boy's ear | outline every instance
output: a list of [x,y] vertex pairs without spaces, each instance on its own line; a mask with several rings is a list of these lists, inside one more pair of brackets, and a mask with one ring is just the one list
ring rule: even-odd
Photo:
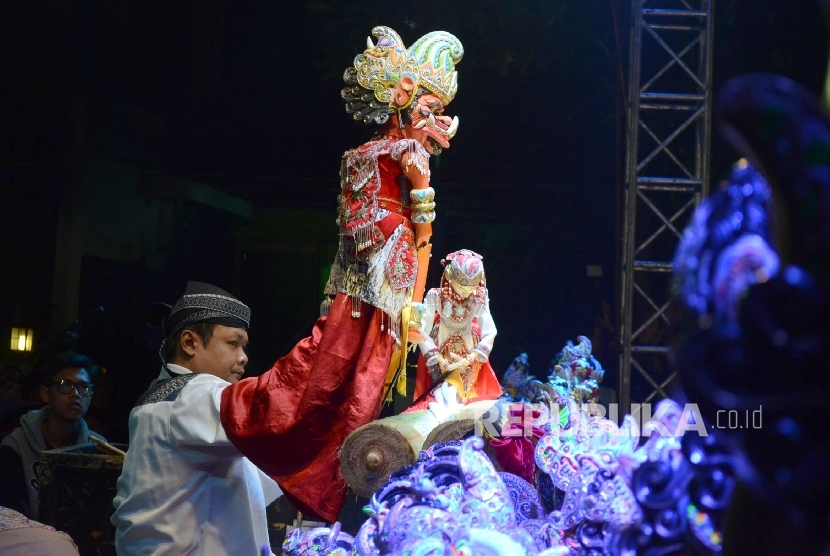
[[183,353],[191,358],[196,353],[197,346],[202,344],[201,339],[196,333],[191,330],[186,329],[182,331],[179,340],[179,346]]

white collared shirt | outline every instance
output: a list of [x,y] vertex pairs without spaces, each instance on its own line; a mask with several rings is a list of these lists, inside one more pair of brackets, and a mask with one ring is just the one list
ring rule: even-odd
[[[113,503],[115,510],[112,521],[116,528],[116,549],[119,555],[260,555],[262,546],[269,544],[265,507],[282,494],[277,484],[240,453],[229,441],[220,421],[221,392],[231,384],[210,374],[201,373],[186,383],[174,400],[149,403],[135,407],[129,417],[130,442]],[[191,374],[188,368],[167,364],[171,371],[178,374]],[[170,376],[163,368],[158,378],[167,380]]]

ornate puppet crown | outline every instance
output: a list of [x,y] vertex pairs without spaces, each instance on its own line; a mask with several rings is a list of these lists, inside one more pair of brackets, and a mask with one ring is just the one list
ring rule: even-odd
[[485,278],[482,260],[482,256],[469,250],[464,249],[451,253],[441,262],[446,267],[446,271],[452,280],[463,286],[474,286],[483,285]]
[[463,48],[459,40],[451,34],[443,31],[436,31],[427,34],[416,41],[407,52],[415,61],[418,67],[420,80],[415,82],[435,95],[446,105],[451,102],[457,91],[457,72],[454,67],[461,59],[463,55]]
[[[367,50],[356,56],[353,65],[345,71],[343,78],[347,85],[341,92],[341,97],[346,103],[346,111],[356,119],[369,123],[385,123],[391,111],[409,106],[393,106],[392,91],[402,78],[407,77],[415,84],[415,92],[421,88],[435,95],[446,105],[451,102],[457,91],[457,72],[454,67],[463,57],[463,46],[455,36],[443,31],[430,32],[419,39],[407,50],[398,34],[390,28],[378,25],[371,32],[378,39],[377,45],[373,44],[371,38],[367,39]],[[415,95],[409,97],[410,104]]]

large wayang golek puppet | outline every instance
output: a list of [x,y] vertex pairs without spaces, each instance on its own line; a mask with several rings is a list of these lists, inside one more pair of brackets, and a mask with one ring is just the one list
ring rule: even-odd
[[428,266],[429,244],[435,212],[434,191],[430,186],[429,157],[449,145],[459,121],[443,114],[458,90],[456,66],[463,54],[462,45],[454,35],[439,31],[428,33],[407,49],[393,29],[376,26],[367,48],[343,74],[346,85],[341,94],[347,112],[356,120],[379,128],[372,140],[343,154],[338,214],[341,241],[325,291],[326,297],[313,332],[262,376],[244,381],[222,399],[222,423],[235,445],[280,484],[290,500],[303,512],[334,522],[347,493],[336,456],[349,433],[379,417],[384,384],[405,362],[410,304],[421,301]]

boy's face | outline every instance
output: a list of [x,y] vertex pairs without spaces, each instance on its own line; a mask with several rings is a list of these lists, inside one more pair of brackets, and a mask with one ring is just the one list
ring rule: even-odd
[[186,342],[192,342],[193,356],[194,369],[198,372],[203,372],[215,376],[232,383],[238,382],[244,374],[244,368],[249,360],[244,350],[248,343],[248,333],[242,328],[237,328],[220,325],[216,325],[206,346],[197,335],[189,331],[182,332],[184,334],[190,332],[191,339],[182,338]]
[[78,421],[83,418],[89,408],[92,396],[92,387],[87,369],[81,368],[67,368],[62,370],[54,376],[49,386],[41,386],[41,396],[44,402],[50,406],[50,411],[56,416],[67,421]]

